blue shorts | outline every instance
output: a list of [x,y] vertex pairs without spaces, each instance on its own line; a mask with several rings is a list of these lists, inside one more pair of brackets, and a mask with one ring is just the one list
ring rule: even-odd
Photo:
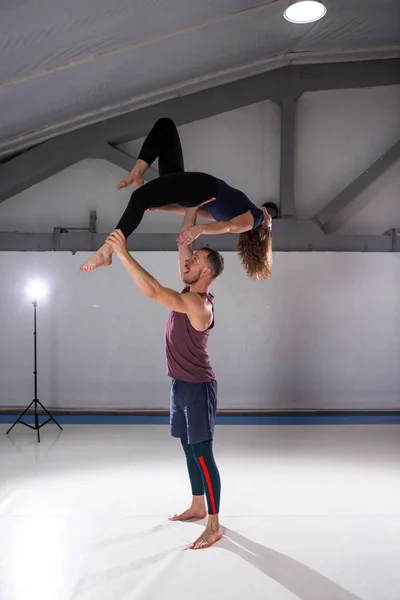
[[170,401],[170,432],[173,437],[183,438],[189,444],[195,444],[211,440],[213,440],[214,435],[215,419],[217,407],[217,396],[218,386],[217,381],[213,381],[198,383],[193,383],[181,381],[174,379],[172,381]]

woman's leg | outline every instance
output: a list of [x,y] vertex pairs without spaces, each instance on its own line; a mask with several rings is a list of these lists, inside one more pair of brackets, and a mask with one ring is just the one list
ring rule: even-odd
[[[146,210],[163,206],[174,203],[187,208],[198,206],[217,195],[218,187],[218,180],[214,177],[205,173],[191,172],[170,174],[154,180],[139,188],[132,193],[129,203],[115,229],[120,229],[126,238],[138,227]],[[105,244],[81,266],[80,270],[85,271],[93,270],[100,266],[111,264],[112,248],[107,244]]]
[[173,173],[177,173],[184,172],[184,165],[182,149],[178,132],[174,122],[168,118],[162,118],[157,120],[144,142],[135,165],[126,178],[117,185],[117,190],[131,185],[140,186],[144,184],[144,174],[151,164],[158,158],[158,167],[160,177]]
[[178,132],[174,122],[169,118],[159,118],[156,122],[146,139],[143,145],[138,158],[150,166],[158,157],[159,174],[161,178],[172,173],[179,173],[184,172],[184,164],[182,148]]
[[159,208],[168,204],[174,203],[186,208],[195,207],[216,196],[218,189],[218,182],[213,176],[203,173],[188,172],[184,173],[174,173],[154,180],[134,191],[127,207],[116,228],[121,230],[127,238],[139,225],[143,217],[145,211],[151,208]]
[[[171,204],[163,206],[147,209],[151,212],[157,211],[166,212],[171,213],[169,214],[185,215],[187,210],[185,207],[174,204]],[[197,217],[204,220],[209,221],[215,221],[215,219],[206,209],[200,208],[197,212]]]

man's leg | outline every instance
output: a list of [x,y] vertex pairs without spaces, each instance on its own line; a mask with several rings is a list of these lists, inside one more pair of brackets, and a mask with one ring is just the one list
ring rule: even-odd
[[205,502],[203,476],[199,465],[196,460],[191,446],[187,443],[186,439],[182,437],[181,442],[185,454],[192,492],[192,503],[189,509],[180,514],[176,514],[169,520],[174,521],[183,521],[194,518],[199,519],[203,519],[207,514]]
[[208,507],[208,520],[206,528],[202,535],[189,547],[193,549],[201,549],[212,545],[222,537],[222,532],[219,522],[219,512],[221,485],[218,469],[214,459],[212,442],[214,437],[218,385],[216,380],[202,383],[185,383],[181,393],[184,413],[185,413],[188,439],[192,452],[203,478],[203,483],[206,494]]
[[187,426],[185,412],[185,405],[187,398],[187,386],[190,384],[172,379],[170,398],[170,432],[173,437],[180,438],[183,449],[185,453],[187,465],[192,491],[192,502],[190,507],[182,513],[173,515],[170,520],[174,521],[185,520],[192,518],[203,518],[207,515],[204,496],[204,486],[202,473],[196,461],[191,448],[187,441]]
[[212,444],[211,440],[191,445],[192,451],[198,465],[202,472],[206,493],[208,509],[208,520],[206,528],[202,535],[189,547],[192,549],[202,549],[210,546],[220,539],[223,535],[219,522],[219,512],[220,504],[221,484],[219,472],[214,458]]
[[184,409],[184,405],[186,398],[186,383],[173,379],[171,384],[170,401],[170,432],[173,437],[180,438],[183,449],[185,453],[188,470],[192,491],[192,503],[189,509],[180,514],[175,514],[170,520],[174,521],[183,520],[187,520],[193,518],[203,518],[207,515],[204,497],[204,487],[202,474],[193,454],[191,447],[187,442],[187,427]]

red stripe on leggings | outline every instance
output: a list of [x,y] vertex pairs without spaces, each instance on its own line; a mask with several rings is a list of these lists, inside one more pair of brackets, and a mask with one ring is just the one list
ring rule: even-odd
[[205,476],[211,501],[213,515],[217,513],[216,509],[214,496],[211,481],[210,476],[205,463],[204,458],[203,456],[200,456],[199,459],[201,465]]

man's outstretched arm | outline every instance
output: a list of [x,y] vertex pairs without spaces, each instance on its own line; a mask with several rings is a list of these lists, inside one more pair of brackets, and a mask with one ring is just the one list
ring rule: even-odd
[[128,252],[126,238],[120,230],[115,230],[108,236],[107,241],[113,249],[114,253],[118,256],[134,282],[143,294],[149,298],[156,300],[158,303],[174,311],[200,317],[208,315],[208,309],[203,299],[198,294],[192,293],[182,294],[174,290],[164,287],[137,262]]

